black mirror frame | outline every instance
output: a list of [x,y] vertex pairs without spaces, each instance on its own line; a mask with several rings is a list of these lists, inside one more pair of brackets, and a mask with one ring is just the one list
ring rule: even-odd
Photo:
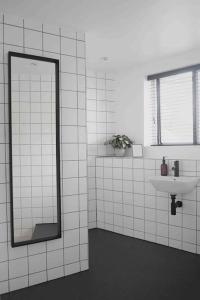
[[[9,155],[10,187],[10,213],[11,235],[11,246],[16,247],[51,240],[61,238],[61,204],[60,171],[60,121],[59,98],[59,60],[51,58],[40,56],[26,54],[9,51],[8,54],[8,114],[9,120],[8,118],[9,128]],[[26,59],[30,59],[48,62],[55,64],[55,81],[56,85],[55,90],[56,96],[55,100],[56,104],[56,170],[57,192],[57,216],[58,230],[58,234],[54,236],[44,238],[40,238],[33,240],[27,240],[19,242],[14,242],[14,224],[13,201],[13,188],[12,165],[12,110],[11,106],[12,102],[11,79],[11,57],[18,57]]]

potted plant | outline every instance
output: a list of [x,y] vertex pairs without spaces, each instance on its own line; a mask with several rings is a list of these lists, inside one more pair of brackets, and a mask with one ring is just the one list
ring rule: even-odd
[[125,151],[127,148],[131,148],[134,142],[128,137],[125,135],[113,135],[111,139],[108,140],[103,144],[107,145],[111,145],[114,149],[115,155],[118,156],[124,156],[125,152]]

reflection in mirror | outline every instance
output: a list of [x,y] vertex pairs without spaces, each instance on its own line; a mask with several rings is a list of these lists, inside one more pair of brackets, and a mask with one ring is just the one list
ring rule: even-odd
[[49,59],[10,52],[9,55],[9,65],[10,121],[10,155],[11,187],[11,225],[12,245],[16,246],[29,243],[33,243],[37,241],[46,240],[60,237],[61,233],[60,226],[60,207],[59,152],[59,122],[58,118],[59,114],[58,107],[58,61],[53,59]]

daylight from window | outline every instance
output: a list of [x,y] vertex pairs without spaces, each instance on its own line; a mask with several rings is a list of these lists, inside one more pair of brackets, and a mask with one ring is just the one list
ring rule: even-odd
[[184,145],[199,144],[199,129],[200,125],[199,118],[199,75],[198,66],[188,67],[188,68],[172,71],[161,74],[149,76],[145,84],[145,125],[144,123],[145,131],[145,145]]

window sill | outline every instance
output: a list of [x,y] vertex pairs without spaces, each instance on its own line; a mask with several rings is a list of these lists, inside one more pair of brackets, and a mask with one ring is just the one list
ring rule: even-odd
[[156,147],[169,146],[200,146],[200,144],[154,144],[146,147],[155,147],[158,146]]
[[149,158],[160,159],[164,156],[165,156],[169,159],[185,159],[200,160],[200,145],[194,145],[190,144],[182,145],[178,144],[180,145],[160,145],[144,146],[144,157]]

